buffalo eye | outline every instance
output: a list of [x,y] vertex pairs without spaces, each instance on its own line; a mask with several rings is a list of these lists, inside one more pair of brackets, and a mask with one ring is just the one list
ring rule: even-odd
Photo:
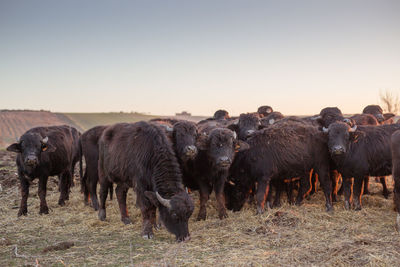
[[222,147],[223,147],[223,144],[221,143],[217,146]]
[[171,216],[173,219],[177,219],[178,216],[177,215],[174,211],[171,215]]

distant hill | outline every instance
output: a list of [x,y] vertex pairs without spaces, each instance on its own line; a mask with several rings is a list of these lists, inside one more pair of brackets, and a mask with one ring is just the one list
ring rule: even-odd
[[[135,122],[143,120],[146,121],[155,118],[162,118],[162,116],[147,115],[139,113],[54,113],[49,111],[15,110],[0,110],[0,148],[4,148],[15,141],[27,130],[34,127],[41,126],[62,125],[64,124],[72,126],[82,132],[97,125],[109,125],[121,122]],[[186,120],[199,121],[205,118],[200,116],[173,116],[172,118],[184,119]]]

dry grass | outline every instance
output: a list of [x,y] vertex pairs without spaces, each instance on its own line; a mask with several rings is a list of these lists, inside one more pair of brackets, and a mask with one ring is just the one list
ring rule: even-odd
[[[329,214],[324,211],[324,201],[321,191],[300,207],[289,206],[285,201],[282,208],[271,210],[261,216],[256,216],[254,207],[247,206],[239,213],[229,213],[229,219],[219,220],[215,208],[215,200],[209,201],[208,220],[199,222],[195,221],[199,206],[190,220],[190,228],[192,240],[186,243],[176,243],[173,236],[164,229],[156,231],[154,240],[145,240],[141,238],[141,219],[139,210],[134,207],[133,192],[129,193],[130,215],[134,223],[126,227],[120,220],[118,206],[116,200],[107,202],[107,219],[104,223],[97,219],[97,214],[90,207],[84,206],[78,184],[73,188],[70,200],[65,207],[59,207],[57,203],[58,195],[56,181],[52,177],[49,181],[48,203],[50,210],[50,215],[39,216],[39,200],[37,196],[37,185],[33,185],[28,202],[28,216],[17,218],[17,207],[19,203],[19,194],[17,186],[7,187],[0,193],[0,266],[34,266],[38,263],[43,266],[52,265],[56,266],[109,265],[121,266],[136,265],[142,266],[209,265],[270,266],[329,266],[333,265],[346,266],[362,265],[385,266],[398,266],[400,262],[400,235],[394,230],[395,216],[392,200],[385,200],[381,195],[381,186],[372,182],[371,188],[373,195],[363,197],[364,209],[359,212],[344,210],[342,201],[336,204],[334,214]],[[69,242],[70,248],[52,249],[51,245],[57,247],[62,242]],[[193,193],[195,201],[198,202],[197,193]]]

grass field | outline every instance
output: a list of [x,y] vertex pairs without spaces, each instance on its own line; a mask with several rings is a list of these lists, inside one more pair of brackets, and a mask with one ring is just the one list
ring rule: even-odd
[[[39,266],[106,266],[225,266],[229,265],[250,266],[398,266],[400,262],[400,235],[394,230],[395,216],[392,199],[386,200],[381,195],[381,185],[371,182],[372,195],[363,196],[364,209],[358,212],[344,210],[342,201],[335,204],[335,211],[327,214],[324,209],[324,198],[321,190],[299,207],[288,205],[285,200],[282,208],[270,210],[263,215],[255,215],[255,207],[248,205],[242,211],[235,213],[229,212],[229,218],[219,221],[215,206],[215,198],[208,203],[208,217],[206,221],[195,221],[198,210],[198,192],[191,193],[197,206],[189,224],[192,239],[185,243],[175,243],[175,237],[164,229],[156,231],[154,240],[144,240],[141,236],[141,222],[140,211],[134,206],[134,195],[130,189],[128,198],[129,212],[134,224],[126,226],[120,220],[118,205],[115,199],[107,202],[107,220],[103,222],[99,221],[96,213],[89,206],[84,206],[78,180],[65,207],[58,207],[57,202],[59,195],[56,178],[49,179],[47,200],[50,210],[50,215],[38,215],[39,204],[36,181],[31,187],[28,203],[28,216],[16,218],[20,197],[15,171],[14,155],[0,150],[0,183],[2,187],[0,194],[0,266]],[[56,248],[60,242],[71,242],[72,248]],[[391,191],[393,183],[388,181]]]

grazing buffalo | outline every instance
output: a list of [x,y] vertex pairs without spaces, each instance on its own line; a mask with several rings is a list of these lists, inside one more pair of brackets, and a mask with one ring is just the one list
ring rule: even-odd
[[109,183],[117,183],[116,192],[121,215],[121,220],[126,224],[131,222],[127,214],[126,200],[128,188],[133,186],[137,197],[137,205],[141,210],[143,221],[142,237],[153,238],[153,227],[156,223],[156,211],[158,207],[161,220],[167,229],[175,235],[178,241],[188,240],[190,236],[188,226],[188,221],[194,209],[193,201],[184,189],[181,172],[172,145],[161,127],[145,122],[139,122],[134,124],[120,123],[107,127],[104,131],[99,141],[99,165],[100,201],[99,220],[105,220],[106,216],[105,204]]
[[392,174],[394,179],[394,201],[397,212],[398,213],[397,218],[397,224],[396,222],[397,229],[400,233],[400,131],[396,131],[391,137],[392,163],[393,161],[393,170]]
[[231,168],[230,182],[226,184],[227,206],[237,210],[241,208],[245,201],[246,197],[255,183],[257,183],[257,190],[256,194],[257,206],[257,213],[263,213],[265,202],[269,189],[270,182],[277,179],[286,179],[292,177],[300,177],[300,187],[296,202],[300,205],[305,195],[311,189],[310,180],[310,172],[312,169],[319,175],[319,179],[324,191],[326,199],[326,209],[329,211],[333,209],[331,197],[332,188],[329,178],[329,154],[326,145],[326,137],[316,128],[304,122],[286,121],[282,120],[277,123],[269,127],[254,133],[247,141],[251,148],[238,154]]
[[351,203],[351,191],[352,183],[351,178],[354,177],[354,206],[356,210],[361,210],[361,199],[363,188],[363,181],[366,176],[383,176],[390,175],[392,171],[392,159],[390,147],[390,137],[395,130],[400,129],[400,125],[360,126],[356,125],[352,127],[345,123],[341,122],[337,122],[330,125],[329,128],[322,128],[328,135],[328,147],[332,158],[336,165],[337,169],[341,174],[343,179],[343,184],[345,199],[345,208],[349,210]]
[[18,142],[9,146],[6,150],[18,153],[16,161],[18,169],[18,173],[21,186],[21,195],[22,197],[18,216],[27,215],[27,200],[29,193],[30,182],[39,177],[39,186],[38,193],[40,200],[40,214],[48,214],[48,207],[46,201],[46,191],[48,176],[58,175],[60,180],[60,197],[58,203],[62,207],[69,198],[69,192],[73,177],[74,168],[80,157],[79,148],[79,138],[80,134],[75,128],[65,125],[61,126],[39,127],[30,129],[21,136]]
[[[97,186],[98,182],[98,161],[99,155],[98,142],[105,128],[109,126],[97,126],[88,130],[82,134],[79,141],[80,145],[81,152],[85,160],[86,165],[85,168],[85,173],[86,174],[82,175],[82,166],[81,169],[81,192],[84,193],[84,200],[86,205],[90,204],[89,203],[89,198],[90,198],[92,206],[97,212],[98,208]],[[110,199],[112,199],[113,187],[110,183]]]
[[272,107],[266,105],[264,106],[260,106],[257,111],[257,112],[260,116],[261,117],[265,117],[272,113],[273,111]]
[[217,208],[220,220],[228,216],[225,208],[224,191],[224,186],[229,172],[229,168],[237,152],[249,148],[246,143],[237,139],[236,133],[226,128],[224,128],[219,124],[211,121],[198,127],[199,135],[197,142],[197,146],[199,150],[198,154],[191,167],[191,171],[187,172],[187,177],[185,174],[185,180],[190,188],[195,190],[199,190],[200,196],[200,208],[197,220],[206,220],[206,204],[213,189],[217,200]]

